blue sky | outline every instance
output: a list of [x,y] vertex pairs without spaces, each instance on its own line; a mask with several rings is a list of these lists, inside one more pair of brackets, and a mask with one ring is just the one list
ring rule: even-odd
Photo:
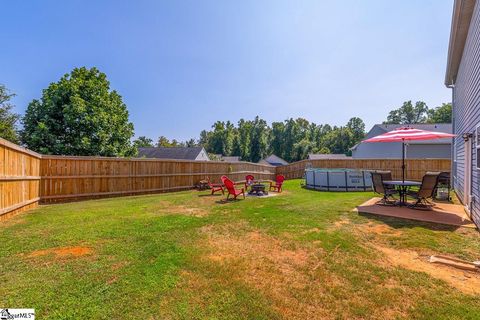
[[289,1],[275,0],[219,1],[178,0],[166,1],[57,1],[41,0],[29,1],[3,0],[2,4],[0,66],[0,81],[18,95],[14,101],[17,113],[23,113],[30,100],[41,97],[41,90],[77,66],[95,66],[107,74],[113,88],[121,94],[128,107],[136,136],[145,135],[155,139],[160,135],[183,140],[197,136],[202,129],[207,129],[217,120],[237,121],[241,118],[253,119],[257,114],[269,122],[301,117],[320,124],[344,125],[352,116],[362,117],[368,127],[385,119],[390,109],[400,106],[404,100],[423,100],[432,107],[451,100],[451,92],[443,86],[453,0],[403,0]]

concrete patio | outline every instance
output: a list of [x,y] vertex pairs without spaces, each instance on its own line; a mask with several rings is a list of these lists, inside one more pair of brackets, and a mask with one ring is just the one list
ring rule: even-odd
[[435,203],[435,206],[430,210],[417,210],[406,207],[388,206],[380,205],[376,204],[381,198],[375,197],[357,207],[355,210],[361,213],[385,216],[406,219],[429,222],[468,228],[476,228],[475,224],[468,217],[462,205],[443,203]]

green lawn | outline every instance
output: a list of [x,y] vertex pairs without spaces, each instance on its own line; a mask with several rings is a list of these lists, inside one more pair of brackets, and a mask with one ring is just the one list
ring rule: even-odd
[[427,255],[441,253],[472,260],[480,258],[480,239],[477,231],[468,229],[454,229],[427,224],[357,214],[351,209],[370,198],[372,193],[338,193],[318,192],[301,189],[299,180],[286,181],[284,193],[274,197],[223,202],[221,196],[209,196],[208,192],[191,191],[168,194],[117,198],[44,206],[1,223],[0,258],[0,307],[21,308],[34,308],[39,319],[358,319],[480,319],[480,296],[475,291],[480,280],[478,276],[428,264]]

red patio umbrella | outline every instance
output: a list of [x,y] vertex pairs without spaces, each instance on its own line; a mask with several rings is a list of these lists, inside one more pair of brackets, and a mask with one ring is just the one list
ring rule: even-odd
[[395,130],[361,141],[364,143],[387,142],[402,142],[402,181],[405,182],[405,147],[404,145],[406,141],[429,140],[436,139],[451,138],[456,136],[453,134],[423,130],[407,127],[402,127]]

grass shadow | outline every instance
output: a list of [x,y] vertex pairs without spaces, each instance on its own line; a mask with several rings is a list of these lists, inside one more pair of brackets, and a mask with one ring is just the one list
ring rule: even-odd
[[233,199],[234,198],[226,199],[226,198],[221,200],[215,201],[215,203],[220,204],[225,204],[238,202],[246,199],[241,198]]
[[408,219],[404,218],[400,218],[384,216],[367,213],[360,212],[357,214],[368,219],[373,220],[384,223],[391,227],[395,229],[401,229],[410,228],[421,227],[435,231],[450,231],[452,232],[458,230],[461,226],[448,225],[439,223],[428,222]]
[[198,195],[198,197],[214,197],[225,196],[222,194],[202,194]]

